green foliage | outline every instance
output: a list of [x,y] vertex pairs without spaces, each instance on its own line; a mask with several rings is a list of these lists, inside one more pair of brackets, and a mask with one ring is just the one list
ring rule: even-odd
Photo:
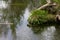
[[42,10],[36,10],[32,11],[30,16],[28,20],[30,22],[28,23],[35,24],[42,24],[48,21],[53,20],[55,19],[55,15],[51,14],[48,14],[48,11]]
[[60,3],[60,0],[52,0],[55,1],[53,2]]
[[47,3],[46,0],[40,0],[41,5],[43,5]]
[[[41,21],[42,24],[43,20],[45,22],[46,21],[45,18],[46,20],[45,16],[46,16],[48,12],[43,10],[35,10],[30,13],[32,13],[28,20],[29,22],[34,23],[34,24],[38,22],[38,25]],[[40,21],[40,22],[39,23],[39,21]]]

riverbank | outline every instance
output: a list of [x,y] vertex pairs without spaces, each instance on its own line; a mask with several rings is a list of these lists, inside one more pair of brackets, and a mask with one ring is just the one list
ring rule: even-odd
[[56,18],[56,14],[52,14],[45,10],[33,10],[31,13],[29,18],[28,19],[29,24],[36,25],[40,25],[45,24],[43,25],[48,24],[52,24],[57,23],[58,20]]
[[28,19],[29,24],[36,25],[40,25],[45,24],[43,25],[48,24],[57,24],[55,23],[60,24],[60,13],[58,3],[57,4],[54,0],[53,4],[51,0],[50,1],[46,1],[48,2],[44,5],[43,5],[36,9],[32,11],[29,18]]
[[49,22],[49,23],[54,21],[55,22],[56,17],[55,19],[56,15],[53,14],[49,14],[48,11],[42,10],[34,10],[36,11],[32,11],[30,17],[29,16],[28,21],[29,23],[34,25],[39,24],[44,24],[48,22]]

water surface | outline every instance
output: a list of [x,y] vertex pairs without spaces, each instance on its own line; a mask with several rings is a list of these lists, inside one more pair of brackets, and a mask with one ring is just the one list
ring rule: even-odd
[[[60,31],[60,26],[56,26],[52,25],[50,26],[46,26],[42,27],[44,26],[39,26],[31,27],[27,26],[28,22],[27,20],[31,11],[32,7],[33,9],[34,7],[33,8],[31,4],[32,2],[32,0],[30,1],[25,0],[27,1],[21,0],[23,1],[18,0],[20,1],[16,0],[3,0],[5,1],[1,0],[0,3],[0,40],[60,40],[60,33],[59,29]],[[12,24],[7,24],[8,23],[14,23]],[[30,2],[30,4],[28,3]],[[4,22],[5,24],[3,24]],[[34,3],[34,0],[33,1]],[[37,2],[38,2],[38,1],[37,0]],[[36,4],[35,5],[36,7]],[[2,24],[1,25],[1,23],[2,23]]]

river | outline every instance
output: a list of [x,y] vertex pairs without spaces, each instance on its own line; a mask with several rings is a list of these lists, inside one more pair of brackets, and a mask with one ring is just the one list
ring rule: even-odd
[[[52,25],[50,26],[46,26],[42,27],[44,26],[39,26],[31,27],[27,26],[28,22],[29,21],[27,21],[30,13],[32,9],[33,8],[34,8],[31,4],[32,4],[32,0],[30,2],[30,3],[29,5],[29,1],[26,0],[26,1],[23,0],[19,2],[18,0],[13,1],[15,0],[1,0],[0,3],[0,40],[60,40],[60,26],[56,26]],[[35,7],[37,5],[36,3]],[[15,2],[16,2],[16,3],[15,4]]]

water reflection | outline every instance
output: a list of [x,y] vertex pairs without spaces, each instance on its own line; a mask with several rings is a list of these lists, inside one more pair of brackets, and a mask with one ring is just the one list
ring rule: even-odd
[[[23,16],[23,12],[27,5],[27,4],[22,3],[22,5],[17,5],[19,4],[15,5],[15,3],[11,3],[8,5],[6,4],[10,2],[6,1],[2,1],[4,0],[0,1],[1,5],[0,3],[0,10],[1,8],[0,12],[1,10],[0,15],[1,22],[0,23],[5,23],[7,20],[9,23],[13,23],[13,25],[7,24],[0,24],[0,40],[16,40],[17,36],[16,38],[16,27],[19,22],[20,24],[20,17]],[[13,2],[14,2],[14,1],[13,0]],[[12,6],[12,4],[13,4],[13,5]],[[7,6],[8,6],[8,7],[7,8]]]
[[[11,26],[10,24],[0,24],[0,40],[60,40],[60,31],[59,30],[60,30],[60,28],[59,28],[60,26],[35,26],[34,28],[32,25],[31,27],[28,27],[27,24],[28,24],[28,21],[27,21],[28,18],[30,13],[30,8],[29,7],[30,5],[27,6],[28,2],[27,0],[24,1],[24,0],[21,0],[21,1],[19,0],[19,1],[18,0],[8,0],[8,1],[4,1],[2,0],[2,1],[0,1],[1,5],[0,5],[0,8],[1,10],[0,10],[0,20],[1,20],[0,23],[2,23],[3,22],[4,23],[4,22],[14,23]],[[2,2],[3,1],[3,2]],[[20,2],[19,1],[20,1]],[[9,5],[8,4],[9,4]],[[35,5],[36,6],[36,5]]]
[[56,29],[55,26],[43,26],[45,27],[41,26],[34,26],[36,27],[32,27],[32,29],[34,33],[34,35],[35,33],[38,39],[39,40],[53,40]]
[[7,4],[8,5],[5,1],[2,1],[0,0],[0,9],[5,8],[3,9],[7,8]]
[[35,26],[28,26],[33,29],[32,30],[32,31],[37,34],[39,34],[46,30],[50,30],[52,27],[54,31],[55,27],[56,26],[45,26],[47,25],[40,26],[42,25],[38,26],[37,25]]
[[48,27],[46,31],[45,29],[42,33],[42,37],[44,37],[40,39],[45,40],[52,40],[54,36],[55,30],[56,30],[54,26],[50,26],[52,27]]
[[59,36],[60,32],[59,29],[60,31],[60,26],[56,26],[56,30],[54,35],[53,40],[59,40],[60,38],[60,34]]
[[[6,25],[0,24],[0,40],[8,40],[10,38],[11,32],[9,28],[9,25]],[[9,34],[10,34],[10,35],[9,36]]]

